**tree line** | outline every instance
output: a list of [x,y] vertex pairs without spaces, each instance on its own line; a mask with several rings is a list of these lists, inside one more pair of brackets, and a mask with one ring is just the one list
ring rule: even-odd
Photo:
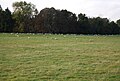
[[12,32],[16,33],[41,33],[66,34],[96,34],[107,35],[116,34],[120,34],[120,19],[115,22],[110,20],[106,18],[96,17],[91,18],[86,16],[86,15],[81,13],[77,15],[69,11],[65,10],[59,10],[52,7],[53,8],[46,8],[42,9],[39,13],[34,4],[25,2],[26,1],[19,1],[21,2],[16,2],[12,5],[14,10],[12,13],[7,7],[4,11],[0,5],[0,30],[1,34],[3,32],[8,33]]

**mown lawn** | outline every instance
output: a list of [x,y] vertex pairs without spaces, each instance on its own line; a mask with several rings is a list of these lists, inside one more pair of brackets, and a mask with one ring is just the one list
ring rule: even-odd
[[4,34],[0,34],[0,81],[120,81],[120,35],[110,36],[101,36],[71,35],[61,35],[41,34],[6,34],[2,33]]

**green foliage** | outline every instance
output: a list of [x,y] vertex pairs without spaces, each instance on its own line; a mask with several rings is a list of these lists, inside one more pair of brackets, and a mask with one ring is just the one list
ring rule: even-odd
[[0,34],[0,81],[119,81],[120,79],[120,75],[119,77],[120,71],[120,35],[108,36],[99,36],[69,35],[61,35],[41,34],[20,34],[14,33],[16,34],[10,33],[12,34]]
[[87,15],[81,13],[76,16],[77,15],[69,11],[65,10],[56,10],[56,9],[52,7],[53,8],[45,8],[40,11],[40,13],[38,13],[38,11],[35,7],[35,5],[31,3],[27,3],[26,1],[19,1],[21,2],[17,2],[13,3],[14,12],[11,14],[10,10],[8,8],[4,10],[3,11],[1,5],[0,8],[0,32],[8,32],[33,33],[45,33],[62,34],[93,34],[108,35],[112,35],[120,34],[120,20],[119,20],[115,23],[114,21],[110,21],[106,18],[96,17],[90,18],[86,16]]
[[65,33],[70,34],[100,34],[104,35],[105,33],[105,35],[110,34],[120,34],[120,27],[116,26],[118,25],[112,21],[111,22],[106,18],[97,17],[95,18],[89,18],[84,14],[80,13],[80,15],[79,13],[77,18],[76,15],[71,12],[70,12],[66,10],[57,10],[54,8],[46,8],[42,10],[41,11],[35,18],[35,25],[34,23],[35,29],[36,31],[34,32],[49,33],[58,33],[67,34]]
[[8,8],[4,10],[6,11],[3,10],[1,6],[0,7],[0,32],[12,32],[13,30],[14,25],[14,21],[12,17],[12,15],[9,9]]
[[26,17],[32,17],[38,13],[35,14],[35,12],[37,12],[34,4],[25,2],[26,1],[19,1],[21,2],[17,2],[13,3],[14,13],[15,14],[19,14],[23,16],[24,17],[28,16]]
[[24,1],[19,1],[21,2],[17,2],[13,3],[14,12],[13,13],[13,17],[16,21],[16,27],[14,31],[17,32],[27,32],[26,28],[27,30],[27,27],[31,26],[28,24],[30,23],[29,20],[34,17],[35,17],[35,14],[36,16],[38,12],[36,8],[34,7],[36,6],[31,3],[28,3]]
[[53,8],[46,8],[42,10],[41,11],[38,15],[37,17],[36,15],[35,22],[35,28],[39,28],[38,29],[37,31],[41,30],[41,32],[52,33],[75,33],[77,18],[76,15],[71,12],[70,12],[66,10],[60,10],[62,11],[58,10],[57,10]]
[[117,24],[120,28],[120,19],[118,21],[117,19]]
[[90,33],[95,34],[100,34],[104,35],[111,34],[120,34],[119,29],[120,31],[120,29],[114,21],[112,21],[110,22],[107,18],[103,18],[98,17],[94,18],[90,18],[89,21],[90,26],[89,30],[90,28]]
[[81,13],[79,14],[78,15],[78,25],[79,29],[78,27],[78,33],[87,34],[91,33],[89,32],[90,26],[89,21],[87,16],[86,18],[86,15]]

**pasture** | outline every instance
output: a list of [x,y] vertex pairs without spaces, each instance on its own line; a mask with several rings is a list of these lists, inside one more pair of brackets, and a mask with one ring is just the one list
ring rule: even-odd
[[24,34],[10,33],[12,34],[1,33],[0,36],[0,81],[120,81],[120,35],[111,36],[107,36],[93,35],[92,36],[86,35],[61,35],[41,34]]

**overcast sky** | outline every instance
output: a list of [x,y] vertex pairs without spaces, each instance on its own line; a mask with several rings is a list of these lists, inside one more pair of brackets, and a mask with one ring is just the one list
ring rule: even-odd
[[[89,17],[95,17],[99,16],[105,18],[103,17],[107,17],[108,19],[116,21],[116,20],[120,19],[120,0],[24,0],[24,1],[33,3],[35,6],[36,4],[36,6],[39,11],[44,8],[47,7],[53,7],[57,9],[67,9],[67,10],[77,14],[82,13],[86,14]],[[11,11],[13,10],[12,7],[12,3],[16,1],[22,1],[20,0],[0,0],[0,4],[2,7],[4,9],[8,7]]]

